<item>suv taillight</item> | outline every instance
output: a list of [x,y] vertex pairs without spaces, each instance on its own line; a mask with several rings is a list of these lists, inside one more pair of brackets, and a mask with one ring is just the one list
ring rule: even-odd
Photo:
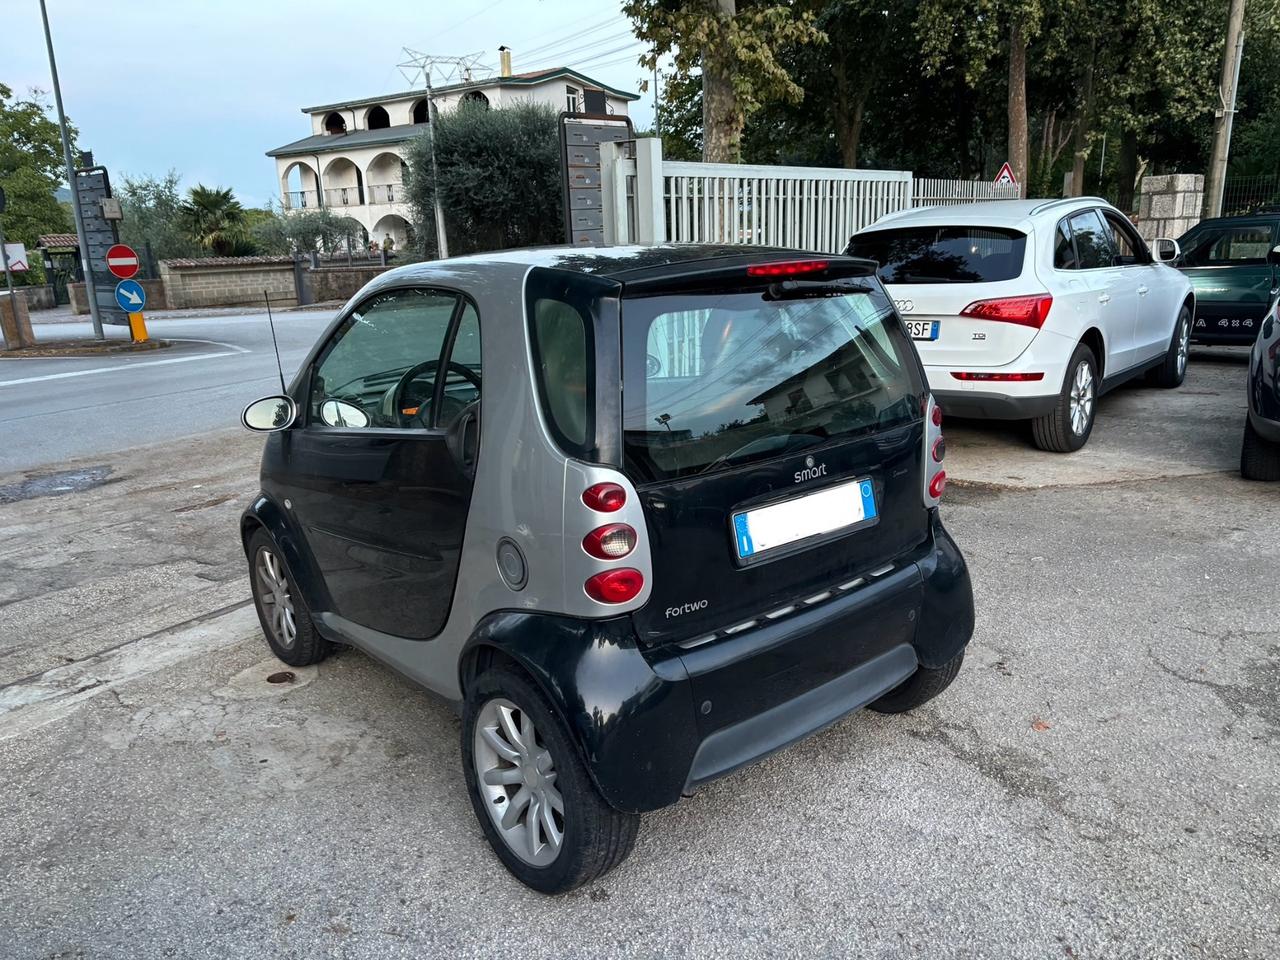
[[1042,328],[1054,300],[1050,294],[1039,294],[982,300],[973,302],[960,311],[960,315],[1027,326],[1037,329]]

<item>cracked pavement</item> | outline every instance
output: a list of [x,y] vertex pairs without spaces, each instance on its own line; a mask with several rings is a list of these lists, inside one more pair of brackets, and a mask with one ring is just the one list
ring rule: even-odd
[[0,958],[488,957],[516,946],[525,957],[843,956],[877,958],[1275,958],[1280,942],[1280,625],[1275,621],[1280,487],[1245,483],[1236,475],[1245,365],[1238,352],[1197,350],[1183,391],[1125,389],[1103,400],[1091,445],[1071,458],[1034,452],[1017,429],[947,423],[949,488],[943,516],[971,564],[979,622],[965,665],[953,688],[918,712],[895,717],[863,712],[644,821],[632,858],[593,886],[553,900],[519,887],[489,853],[464,793],[452,707],[350,649],[278,685],[251,608],[235,520],[254,488],[259,439],[228,431],[0,478],[4,491],[56,470],[100,469],[83,488],[0,499],[0,896]]

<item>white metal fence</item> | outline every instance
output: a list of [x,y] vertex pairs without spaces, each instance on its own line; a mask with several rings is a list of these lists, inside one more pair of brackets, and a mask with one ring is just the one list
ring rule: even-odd
[[770,245],[833,253],[843,251],[851,235],[889,212],[917,206],[1016,197],[1019,190],[981,182],[914,178],[910,171],[892,171],[677,162],[664,162],[657,138],[635,140],[634,158],[620,145],[605,145],[601,150],[604,229],[607,243],[689,242]]

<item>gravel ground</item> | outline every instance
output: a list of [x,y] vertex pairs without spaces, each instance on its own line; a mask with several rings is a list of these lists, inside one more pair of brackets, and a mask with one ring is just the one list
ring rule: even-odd
[[[0,497],[0,770],[1,957],[490,957],[516,948],[523,957],[849,956],[875,958],[1267,958],[1280,954],[1280,633],[1274,621],[1280,491],[1234,474],[1243,414],[1243,365],[1233,353],[1198,353],[1183,391],[1125,390],[1104,402],[1091,450],[1097,469],[1030,449],[1020,431],[963,424],[947,429],[953,477],[943,516],[972,565],[979,624],[963,670],[951,690],[915,713],[891,718],[865,712],[645,820],[635,852],[619,869],[580,892],[550,900],[518,886],[489,853],[463,792],[454,711],[357,652],[345,651],[287,686],[265,682],[278,667],[256,635],[234,531],[239,506],[252,491],[258,441],[235,433],[124,453],[62,495]],[[0,478],[0,490],[19,490],[21,478]]]

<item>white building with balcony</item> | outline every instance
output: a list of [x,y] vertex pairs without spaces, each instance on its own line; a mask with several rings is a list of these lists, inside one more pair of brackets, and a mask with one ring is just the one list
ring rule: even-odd
[[[381,242],[389,234],[401,250],[409,240],[412,217],[402,189],[406,149],[429,121],[425,90],[418,90],[303,108],[311,121],[311,136],[266,152],[275,159],[285,213],[324,207],[360,222],[371,239]],[[465,100],[496,108],[522,101],[547,104],[558,110],[626,115],[629,103],[639,95],[611,88],[566,66],[516,75],[509,72],[509,54],[504,50],[502,75],[433,89],[432,102],[435,114],[452,112]]]

